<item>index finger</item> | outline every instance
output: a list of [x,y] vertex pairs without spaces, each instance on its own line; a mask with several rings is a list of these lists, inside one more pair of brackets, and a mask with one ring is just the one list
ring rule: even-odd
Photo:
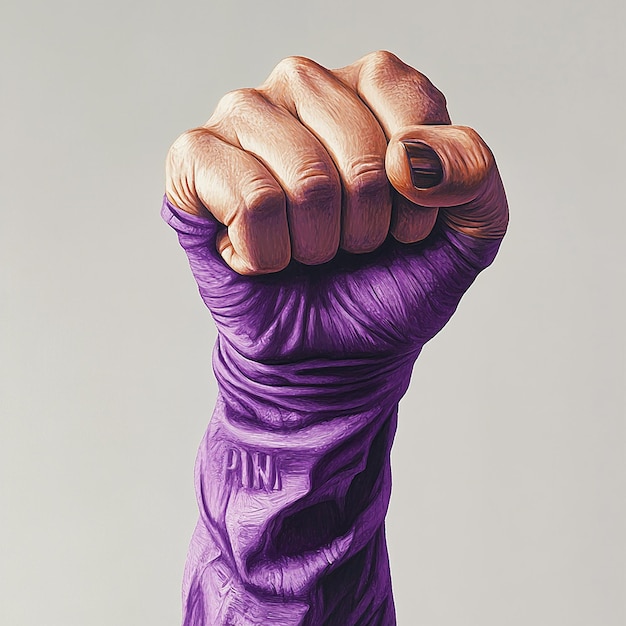
[[400,192],[394,202],[391,233],[403,242],[418,241],[414,233],[423,228],[421,239],[429,233],[427,215],[431,218],[430,227],[434,224],[438,209],[425,207],[445,207],[445,222],[454,229],[476,237],[501,237],[506,229],[508,214],[505,196],[493,155],[481,138],[470,128],[452,126],[443,95],[427,77],[388,52],[382,51],[367,55],[351,65],[335,71],[335,75],[352,87],[376,117],[384,131],[389,142],[386,160],[386,171],[395,189]]
[[[426,76],[404,63],[393,54],[385,51],[379,51],[367,55],[349,66],[334,71],[335,74],[353,88],[374,114],[383,129],[388,140],[399,130],[407,126],[433,124],[450,124],[445,98]],[[415,242],[425,238],[432,231],[438,212],[437,208],[420,207],[396,192],[394,196],[392,216],[390,231],[395,238],[405,243]]]
[[374,114],[383,129],[388,140],[403,127],[416,125],[439,125],[452,123],[447,111],[445,97],[426,76],[402,61],[392,53],[385,51],[376,51],[365,56],[348,66],[332,71],[335,75],[352,88]]

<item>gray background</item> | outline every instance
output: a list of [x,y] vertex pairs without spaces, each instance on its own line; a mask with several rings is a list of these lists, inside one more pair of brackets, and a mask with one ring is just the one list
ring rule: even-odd
[[625,588],[624,282],[623,231],[624,124],[623,5],[622,1],[336,2],[57,2],[4,0],[1,15],[2,81],[1,246],[0,623],[13,626],[169,626],[180,622],[179,590],[186,549],[196,517],[192,478],[194,456],[216,395],[209,360],[215,333],[173,234],[159,219],[165,151],[180,132],[205,121],[224,91],[259,84],[282,57],[300,53],[331,67],[346,65],[371,50],[387,48],[426,73],[447,96],[453,121],[475,127],[495,151],[513,212],[510,230],[496,263],[478,279],[447,328],[425,348],[404,401],[393,458],[394,490],[387,526],[400,626],[622,626],[626,623]]

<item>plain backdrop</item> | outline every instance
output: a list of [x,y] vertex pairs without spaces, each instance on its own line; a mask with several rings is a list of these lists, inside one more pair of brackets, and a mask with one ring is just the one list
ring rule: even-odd
[[205,122],[224,91],[259,84],[282,57],[298,54],[338,68],[375,49],[389,49],[428,75],[446,95],[453,122],[474,126],[495,151],[511,206],[511,227],[495,264],[479,277],[447,327],[423,350],[401,410],[393,456],[394,490],[387,523],[399,626],[623,626],[626,622],[625,318],[624,199],[624,3],[620,0],[555,0],[448,2],[371,1],[107,2],[3,0],[0,17],[1,79],[1,154],[0,624],[8,626],[171,626],[180,623],[180,585],[187,546],[196,518],[192,464],[216,397],[209,359],[215,334],[173,232],[159,218],[167,148],[183,130]]

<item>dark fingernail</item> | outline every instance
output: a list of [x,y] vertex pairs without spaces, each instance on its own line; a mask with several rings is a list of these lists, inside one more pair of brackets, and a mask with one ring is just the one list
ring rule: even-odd
[[402,142],[405,148],[411,171],[413,185],[417,188],[424,189],[433,187],[437,185],[442,181],[443,175],[443,170],[441,162],[435,151],[427,145],[421,142],[407,141]]

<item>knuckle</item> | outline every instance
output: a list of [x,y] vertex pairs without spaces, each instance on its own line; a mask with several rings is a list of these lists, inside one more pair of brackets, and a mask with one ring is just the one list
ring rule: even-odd
[[201,128],[195,128],[184,132],[175,140],[168,152],[165,165],[166,179],[166,194],[179,208],[197,208],[199,204],[195,187],[195,180],[196,152],[198,144],[202,142],[205,137],[205,131]]
[[340,197],[341,189],[340,183],[337,176],[330,173],[327,168],[321,165],[313,165],[307,168],[304,173],[293,186],[289,196],[292,203],[300,206],[311,203],[323,203],[332,201]]
[[305,57],[297,56],[290,56],[281,60],[276,66],[269,78],[284,79],[291,81],[300,81],[318,67],[314,61]]
[[242,190],[242,196],[245,209],[250,212],[257,214],[274,212],[279,208],[283,206],[285,200],[283,190],[276,184],[272,184],[271,181],[255,179],[244,186]]
[[446,101],[445,97],[424,74],[405,63],[393,53],[382,50],[370,54],[363,58],[361,69],[361,79],[377,86],[399,85],[400,89],[404,88],[415,100],[416,107],[422,111],[420,123],[435,124],[449,123],[449,118],[446,111]]
[[184,172],[191,176],[193,175],[198,159],[209,147],[212,137],[206,128],[202,127],[198,127],[186,131],[179,136],[171,146],[168,152],[166,160],[166,169],[168,176],[176,173],[181,174]]
[[201,136],[203,135],[204,129],[200,128],[193,128],[195,129],[190,129],[181,134],[174,142],[171,146],[168,153],[168,159],[178,159],[186,157],[190,153],[192,148],[194,147]]
[[361,161],[350,166],[346,172],[346,183],[347,191],[353,195],[363,198],[374,196],[387,191],[389,184],[384,165],[383,159],[379,157],[373,157]]
[[381,50],[376,52],[371,53],[364,58],[362,69],[365,75],[375,79],[396,80],[401,79],[408,80],[425,89],[434,88],[428,78],[416,69],[407,64],[394,54],[385,50]]
[[249,88],[241,88],[227,93],[220,99],[216,108],[214,116],[218,117],[222,117],[240,109],[248,107],[258,100],[259,94],[255,89]]
[[390,67],[405,67],[405,64],[394,54],[385,50],[380,50],[367,54],[363,59],[363,67],[370,68],[375,70],[386,69]]

